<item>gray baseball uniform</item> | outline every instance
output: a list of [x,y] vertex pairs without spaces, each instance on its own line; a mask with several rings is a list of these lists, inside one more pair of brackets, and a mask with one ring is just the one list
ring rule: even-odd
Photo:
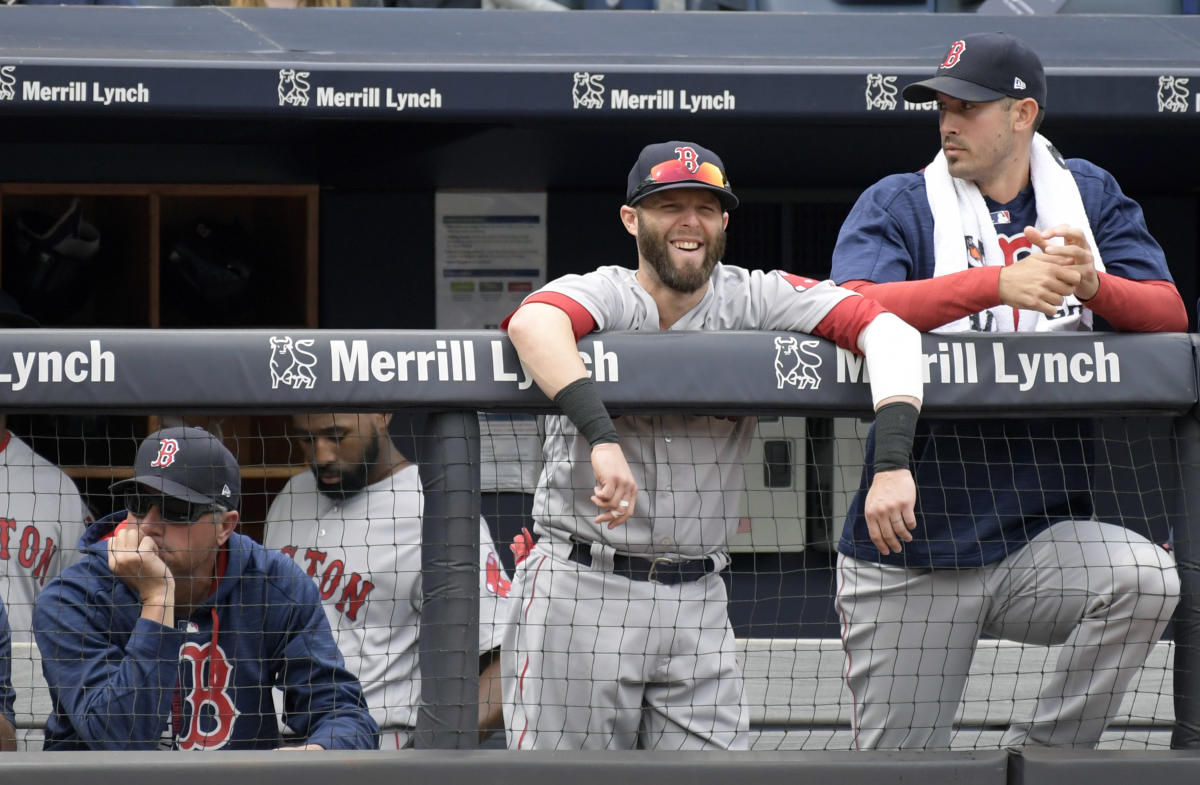
[[91,517],[73,481],[60,469],[34,452],[28,445],[6,431],[0,430],[0,565],[0,587],[7,607],[13,641],[32,641],[32,612],[35,599],[48,581],[80,558],[78,543]]
[[[421,602],[421,522],[423,495],[418,466],[409,465],[340,502],[318,492],[312,471],[295,475],[270,505],[264,542],[267,548],[289,554],[319,585],[326,613],[347,668],[359,678],[371,713],[384,733],[382,749],[402,747],[414,725],[421,695],[418,644]],[[508,585],[485,520],[480,519],[480,595],[479,651],[487,652],[500,644],[499,624]]]
[[[754,420],[673,415],[615,417],[620,443],[639,488],[635,515],[615,530],[593,523],[591,447],[565,416],[548,416],[543,468],[533,514],[542,540],[517,568],[502,654],[508,746],[517,749],[654,748],[666,749],[747,748],[748,728],[740,667],[734,656],[734,639],[726,611],[726,589],[717,572],[728,565],[727,538],[736,529],[744,459]],[[767,273],[718,264],[701,303],[670,327],[676,330],[795,330],[826,336],[848,346],[879,311],[864,309],[857,298],[846,307],[834,309],[854,294],[830,284],[779,272]],[[554,281],[529,299],[581,307],[594,321],[596,331],[659,331],[657,303],[637,282],[634,270],[614,266]]]

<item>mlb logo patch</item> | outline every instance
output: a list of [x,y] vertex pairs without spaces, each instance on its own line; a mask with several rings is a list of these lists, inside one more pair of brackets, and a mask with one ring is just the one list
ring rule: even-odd
[[1011,217],[1010,212],[1006,210],[991,212],[991,220],[995,225],[1008,224],[1011,222]]

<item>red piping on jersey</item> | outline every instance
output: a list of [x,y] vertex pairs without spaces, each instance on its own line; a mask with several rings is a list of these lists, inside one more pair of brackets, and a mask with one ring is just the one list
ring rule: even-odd
[[[567,314],[571,321],[573,333],[577,341],[594,330],[596,326],[594,318],[586,308],[572,298],[556,292],[538,292],[529,296],[517,309],[531,303],[540,303],[550,305],[558,308]],[[502,321],[500,328],[506,330],[512,317],[516,312],[515,310]]]
[[530,597],[524,609],[523,615],[527,621],[528,619],[528,613],[532,603],[536,596],[536,585],[540,570],[544,564],[547,557],[543,556],[537,567],[534,571],[534,575],[530,590]]
[[846,297],[834,306],[814,328],[813,334],[830,340],[839,346],[858,354],[863,354],[857,342],[860,335],[875,317],[886,310],[878,301],[864,297]]
[[[530,664],[529,656],[527,654],[519,678],[519,685],[518,694],[522,699],[523,704],[524,692],[524,679]],[[523,744],[524,739],[528,730],[528,719],[526,716],[524,725],[517,744],[517,749],[521,749]]]
[[841,620],[841,637],[842,647],[846,657],[844,680],[851,695],[852,701],[852,737],[855,750],[860,749],[858,738],[858,703],[857,696],[850,685],[849,678],[852,663],[851,654],[846,644],[846,639],[848,628],[848,622],[840,600],[840,593],[842,584],[839,580],[838,590],[835,594],[835,604]]

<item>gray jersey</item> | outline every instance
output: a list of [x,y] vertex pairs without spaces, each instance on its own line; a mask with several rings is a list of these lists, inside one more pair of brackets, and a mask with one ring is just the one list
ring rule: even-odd
[[[340,502],[320,493],[311,470],[294,476],[273,502],[268,513],[264,545],[289,555],[314,578],[321,590],[326,614],[347,668],[358,677],[371,713],[383,730],[415,726],[421,697],[418,641],[422,601],[421,560],[423,493],[418,468],[414,463]],[[502,602],[509,588],[486,521],[480,518],[480,583],[479,648],[482,653],[501,645]]]
[[0,429],[0,524],[0,583],[14,641],[32,641],[32,605],[45,584],[80,557],[78,543],[91,517],[73,481],[58,467],[38,455],[24,442]]
[[[595,483],[588,444],[564,415],[547,417],[543,469],[535,499],[533,516],[546,530],[606,543],[622,553],[688,557],[725,553],[728,535],[737,528],[743,483],[742,466],[755,420],[681,415],[625,416],[613,418],[623,450],[640,490],[635,515],[614,530],[592,522],[598,511],[590,499]],[[840,301],[857,295],[834,285],[780,272],[753,271],[718,263],[701,303],[671,326],[671,330],[789,330],[811,333]],[[539,291],[561,294],[580,304],[594,318],[596,331],[659,331],[659,314],[654,298],[637,283],[634,270],[610,265],[587,274],[561,277]]]

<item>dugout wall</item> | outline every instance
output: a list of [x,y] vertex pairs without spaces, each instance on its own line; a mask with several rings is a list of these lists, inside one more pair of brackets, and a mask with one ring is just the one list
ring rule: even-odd
[[[431,409],[448,413],[429,417],[420,457],[431,500],[426,510],[424,571],[430,636],[422,635],[421,650],[431,678],[422,687],[427,706],[418,725],[421,746],[466,747],[474,745],[474,602],[478,577],[472,533],[479,514],[477,410],[543,412],[549,404],[536,388],[524,386],[515,354],[503,333],[392,331],[8,331],[0,335],[14,351],[0,357],[0,372],[10,411],[204,413]],[[1173,419],[1179,453],[1155,456],[1155,480],[1144,492],[1166,496],[1183,586],[1174,639],[1174,746],[1195,746],[1199,703],[1195,675],[1197,586],[1193,536],[1200,486],[1197,482],[1197,339],[1184,335],[1093,334],[923,337],[929,374],[923,417],[1016,418],[1114,414]],[[776,371],[779,333],[671,333],[636,335],[615,333],[583,338],[579,348],[587,366],[604,369],[600,392],[613,412],[683,412],[722,415],[855,415],[869,413],[869,393],[860,358],[823,341],[814,343],[811,373],[818,383],[799,386],[780,383]],[[276,384],[275,351],[283,340],[306,348],[308,383]],[[812,716],[809,726],[845,722],[793,702],[807,700],[802,691],[783,698],[786,717]],[[1153,689],[1151,707],[1133,712],[1148,718],[1171,695]]]

